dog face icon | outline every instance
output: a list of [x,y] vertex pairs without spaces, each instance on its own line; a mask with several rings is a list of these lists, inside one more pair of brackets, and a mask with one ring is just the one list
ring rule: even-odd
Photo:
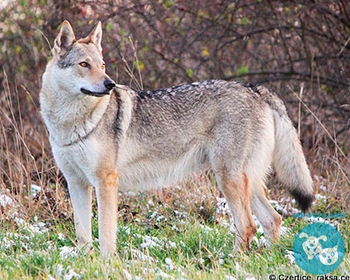
[[302,245],[302,247],[304,251],[308,257],[309,260],[313,259],[317,254],[321,253],[322,249],[322,246],[319,241],[321,240],[323,241],[327,241],[327,237],[324,235],[323,235],[319,237],[312,236],[308,236],[306,233],[302,232],[299,236],[299,238],[306,238],[306,240]]
[[332,248],[326,248],[322,249],[319,255],[320,262],[325,265],[332,265],[337,262],[338,258],[338,246],[336,246]]

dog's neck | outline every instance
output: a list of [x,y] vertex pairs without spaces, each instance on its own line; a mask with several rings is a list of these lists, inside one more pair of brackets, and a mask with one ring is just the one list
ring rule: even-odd
[[90,133],[95,129],[102,118],[109,104],[110,96],[108,95],[101,97],[94,97],[83,95],[74,95],[64,92],[54,92],[49,84],[47,87],[44,82],[40,95],[40,98],[45,99],[45,102],[41,102],[42,106],[41,109],[44,120],[49,130],[51,139],[57,146],[69,146],[83,139],[87,138]]

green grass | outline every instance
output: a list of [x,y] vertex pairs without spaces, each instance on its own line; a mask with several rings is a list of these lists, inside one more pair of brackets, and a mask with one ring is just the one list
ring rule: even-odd
[[[35,218],[25,221],[15,216],[3,220],[0,230],[0,279],[268,279],[269,274],[306,275],[290,258],[294,238],[299,230],[308,223],[305,219],[291,217],[284,219],[283,228],[288,229],[286,233],[282,234],[280,243],[268,247],[256,245],[260,242],[253,242],[251,250],[241,253],[233,252],[234,233],[230,231],[228,218],[216,213],[215,202],[209,210],[212,219],[204,219],[195,211],[178,208],[172,204],[158,203],[156,195],[142,194],[130,198],[126,196],[120,203],[121,206],[129,205],[133,210],[133,218],[126,219],[126,212],[120,211],[118,234],[118,254],[107,261],[100,258],[98,250],[96,213],[93,218],[94,248],[89,254],[83,254],[76,251],[74,227],[71,219],[56,219],[43,223]],[[350,225],[348,212],[345,218],[331,220],[336,223],[349,249]],[[350,263],[348,255],[339,268],[330,275],[345,275],[350,273]],[[323,203],[319,202],[315,209],[322,211]],[[263,233],[257,233],[257,240],[263,240]],[[333,209],[327,209],[328,213],[338,210],[335,205]]]

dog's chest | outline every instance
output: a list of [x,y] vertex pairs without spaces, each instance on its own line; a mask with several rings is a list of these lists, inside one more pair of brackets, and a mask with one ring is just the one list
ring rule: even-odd
[[83,141],[77,143],[73,145],[61,147],[57,146],[52,143],[52,148],[54,155],[56,161],[59,167],[67,178],[74,176],[80,179],[87,180],[91,182],[95,176],[95,173],[99,163],[101,162],[101,151],[103,147],[103,143],[98,142],[95,137],[90,138]]

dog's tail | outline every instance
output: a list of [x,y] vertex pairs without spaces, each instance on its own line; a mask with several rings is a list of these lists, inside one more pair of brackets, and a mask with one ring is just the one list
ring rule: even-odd
[[310,207],[314,199],[314,191],[313,184],[309,169],[307,165],[297,133],[296,129],[294,128],[283,103],[277,96],[273,96],[273,104],[269,103],[273,110],[275,125],[275,146],[273,156],[273,165],[278,177],[288,190],[294,197],[303,212],[307,211]]

